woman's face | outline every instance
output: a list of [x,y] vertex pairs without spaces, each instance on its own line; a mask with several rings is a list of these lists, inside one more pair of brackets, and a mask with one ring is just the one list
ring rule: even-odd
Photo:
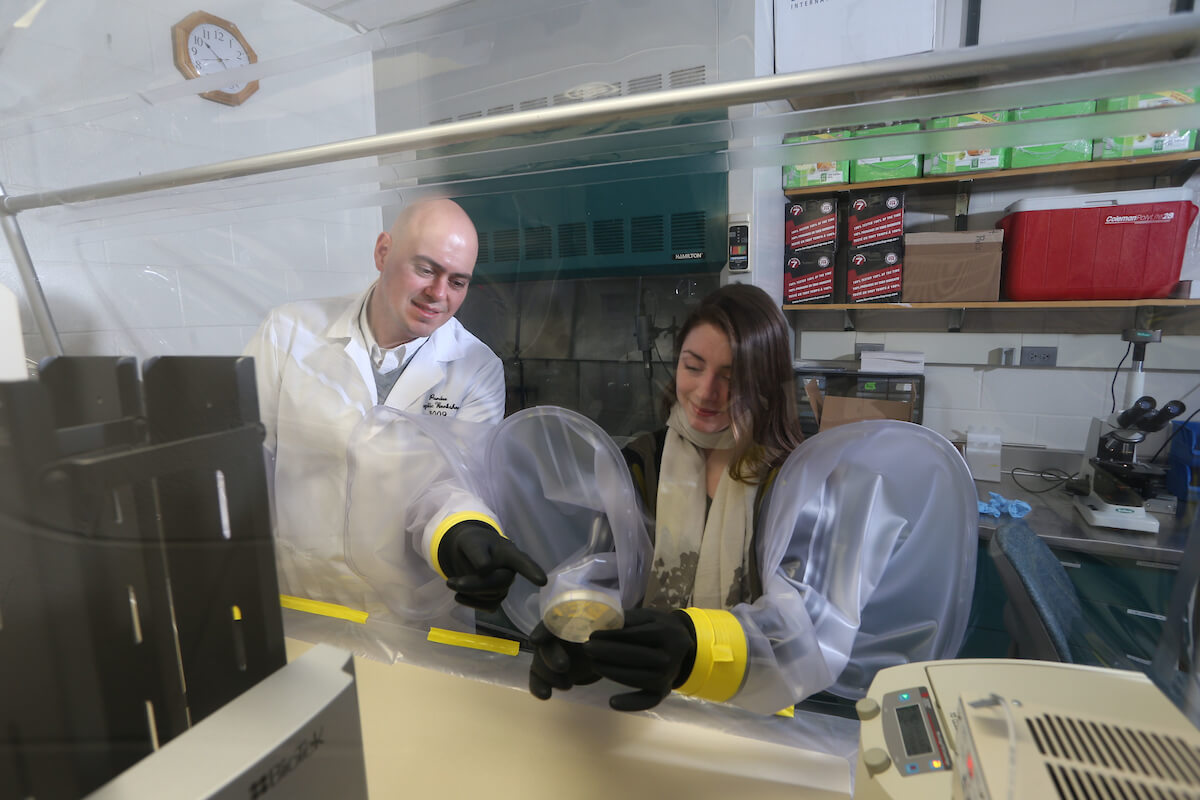
[[714,434],[730,426],[729,403],[732,363],[732,350],[729,340],[723,332],[711,324],[702,323],[695,326],[684,339],[676,371],[676,399],[685,412],[692,427],[701,432]]

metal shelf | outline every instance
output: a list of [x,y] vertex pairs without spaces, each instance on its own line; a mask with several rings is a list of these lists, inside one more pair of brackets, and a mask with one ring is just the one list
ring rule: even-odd
[[931,191],[953,192],[962,182],[1009,180],[1027,185],[1028,178],[1051,174],[1056,180],[1078,176],[1093,179],[1117,177],[1170,176],[1180,185],[1200,164],[1200,151],[1193,150],[1179,153],[1135,158],[1115,159],[1012,169],[961,173],[915,178],[884,180],[850,184],[844,183],[805,187],[783,190],[788,198],[889,187],[902,187],[919,190],[925,187],[933,187]]
[[1200,306],[1200,299],[1136,299],[1132,300],[1031,301],[957,302],[923,303],[866,303],[844,304],[787,304],[782,307],[784,311],[801,311],[808,312],[868,310],[921,310],[944,309],[1038,310],[1100,308],[1157,307],[1173,306],[1177,307]]

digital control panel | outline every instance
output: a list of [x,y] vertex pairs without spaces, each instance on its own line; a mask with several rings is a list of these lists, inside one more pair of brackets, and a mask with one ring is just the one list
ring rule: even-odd
[[901,775],[906,776],[950,770],[951,758],[946,739],[937,720],[936,713],[927,687],[919,686],[885,694],[882,701],[880,718],[888,754]]
[[749,249],[750,227],[748,215],[741,214],[729,216],[728,235],[728,269],[732,272],[744,272],[750,269]]

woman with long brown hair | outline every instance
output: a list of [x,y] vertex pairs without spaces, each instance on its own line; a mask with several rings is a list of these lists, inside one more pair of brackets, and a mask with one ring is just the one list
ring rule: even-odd
[[536,649],[530,681],[532,693],[546,700],[554,688],[564,689],[605,676],[638,690],[612,698],[611,705],[620,711],[651,708],[674,689],[715,700],[726,700],[739,689],[747,660],[748,633],[728,609],[755,601],[763,590],[754,555],[756,520],[761,497],[778,467],[801,442],[787,326],[779,306],[762,290],[747,284],[731,284],[710,293],[686,319],[676,338],[676,372],[663,397],[668,420],[666,429],[639,437],[625,449],[626,459],[648,512],[655,518],[654,554],[641,607],[627,612],[621,629],[594,632],[587,644],[575,645],[557,640],[540,625],[531,637]]

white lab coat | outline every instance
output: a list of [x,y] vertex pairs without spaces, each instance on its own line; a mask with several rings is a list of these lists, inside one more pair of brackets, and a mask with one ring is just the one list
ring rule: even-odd
[[[353,296],[291,303],[272,310],[244,351],[255,359],[260,412],[266,431],[265,445],[277,528],[281,591],[288,594],[366,607],[366,585],[345,565],[343,536],[346,514],[347,445],[354,430],[378,401],[369,352],[357,323],[366,292]],[[505,388],[502,363],[492,351],[453,318],[437,329],[408,363],[383,405],[402,410],[469,421],[497,423],[504,415]],[[405,481],[406,469],[421,471],[422,465],[397,458],[394,476],[398,483]]]

